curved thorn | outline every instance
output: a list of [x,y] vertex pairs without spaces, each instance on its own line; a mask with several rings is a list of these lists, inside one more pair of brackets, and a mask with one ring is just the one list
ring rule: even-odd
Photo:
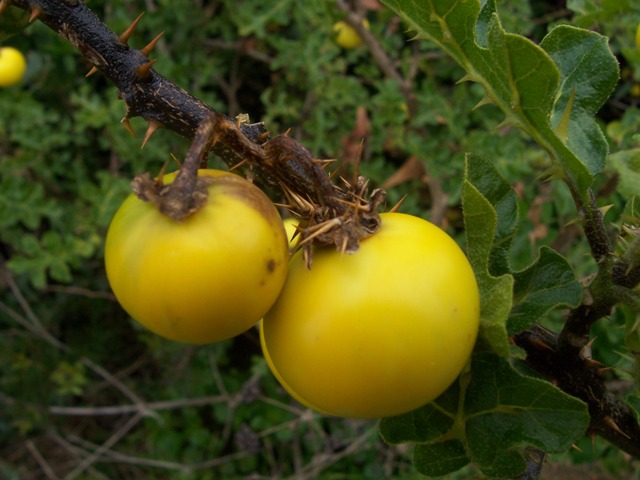
[[620,428],[612,417],[607,415],[603,419],[604,423],[613,430],[628,439],[632,438],[624,432]]
[[130,25],[123,33],[119,35],[119,39],[122,44],[128,45],[128,41],[133,34],[145,12],[142,12]]
[[93,66],[88,72],[85,76],[85,78],[89,77],[98,72],[98,71],[97,67]]
[[141,144],[141,149],[143,149],[148,141],[151,137],[157,130],[163,126],[162,123],[156,120],[150,120],[148,123],[148,127],[145,133],[145,134],[142,145]]
[[162,32],[159,34],[150,42],[143,48],[140,51],[144,56],[148,58],[150,54],[153,50],[160,39],[164,34],[164,32]]
[[44,12],[44,11],[41,7],[37,6],[36,6],[32,8],[31,13],[29,20],[29,23],[31,23],[41,16]]
[[131,125],[128,117],[125,116],[121,121],[121,123],[128,131],[134,138],[137,138],[136,134]]

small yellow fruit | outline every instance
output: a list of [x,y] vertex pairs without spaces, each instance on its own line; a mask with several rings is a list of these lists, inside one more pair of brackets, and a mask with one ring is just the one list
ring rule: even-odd
[[636,38],[635,36],[636,43],[636,47],[639,52],[640,52],[640,23],[639,21],[636,31]]
[[[355,29],[343,21],[338,21],[333,26],[333,30],[336,34],[335,42],[341,47],[345,49],[355,49],[363,43],[362,39]],[[362,23],[365,28],[369,30],[369,22],[365,19],[363,19]]]
[[7,87],[18,83],[23,77],[26,70],[26,61],[24,56],[18,49],[11,47],[2,47],[0,50],[0,87]]

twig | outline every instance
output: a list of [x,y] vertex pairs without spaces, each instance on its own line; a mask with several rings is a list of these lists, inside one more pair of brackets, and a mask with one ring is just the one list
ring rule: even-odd
[[[49,406],[48,410],[50,414],[63,416],[115,416],[135,413],[140,411],[140,406],[133,404],[128,405],[124,405],[85,407]],[[209,405],[228,401],[227,395],[215,395],[196,398],[164,401],[152,402],[146,404],[147,408],[152,411],[173,410],[182,408]]]
[[72,480],[76,478],[94,463],[106,452],[114,445],[124,438],[131,429],[138,424],[142,417],[139,413],[136,413],[123,425],[117,430],[101,445],[68,474],[64,478],[64,480]]
[[557,334],[537,325],[528,330],[518,333],[513,337],[516,344],[527,352],[527,363],[567,393],[584,401],[588,406],[591,419],[589,428],[591,432],[601,436],[624,451],[640,459],[640,425],[632,409],[610,392],[607,389],[604,376],[600,370],[601,365],[594,363],[587,352],[583,352],[579,355],[567,355],[566,351],[559,348]]
[[311,462],[304,467],[296,479],[312,479],[317,478],[319,473],[323,470],[336,463],[342,459],[351,455],[359,451],[362,447],[377,431],[377,425],[367,430],[357,438],[350,443],[348,447],[338,452],[332,454],[314,458]]
[[378,40],[363,24],[361,15],[351,9],[345,0],[336,0],[337,7],[346,14],[345,21],[357,32],[369,49],[374,59],[386,77],[395,81],[399,84],[403,93],[408,97],[413,95],[411,83],[407,81],[402,77],[394,66],[390,58],[382,47]]
[[25,442],[26,447],[29,452],[34,458],[42,470],[48,480],[59,480],[59,478],[48,463],[44,458],[35,445],[30,439]]
[[[241,460],[252,456],[246,452],[239,452],[226,455],[193,464],[184,464],[176,462],[140,457],[126,454],[107,448],[95,462],[106,463],[117,463],[158,468],[168,470],[178,471],[184,473],[192,473],[196,471],[205,470],[233,461]],[[101,447],[76,436],[72,436],[71,440],[84,448],[96,450]]]
[[45,289],[46,291],[66,294],[69,295],[75,295],[82,296],[87,298],[102,299],[108,300],[113,302],[117,302],[116,298],[114,294],[110,292],[97,291],[91,290],[84,288],[75,286],[59,285],[48,285]]
[[[0,280],[9,287],[9,289],[13,294],[24,313],[24,317],[4,303],[0,301],[0,310],[5,313],[17,323],[58,350],[67,354],[71,353],[71,349],[65,344],[50,334],[44,327],[16,284],[10,271],[0,263]],[[146,407],[144,400],[123,383],[104,368],[85,356],[82,356],[79,360],[82,364],[107,381],[137,405],[140,413],[144,416],[158,417],[156,413]]]

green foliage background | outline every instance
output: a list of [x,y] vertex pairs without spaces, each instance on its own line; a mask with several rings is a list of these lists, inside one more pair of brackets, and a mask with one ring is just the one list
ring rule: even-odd
[[[102,265],[103,241],[112,214],[128,193],[132,176],[145,171],[158,172],[171,155],[183,156],[189,143],[170,132],[160,130],[143,149],[139,148],[146,127],[141,119],[131,120],[138,137],[133,139],[119,123],[125,112],[115,88],[99,75],[83,78],[90,66],[83,64],[71,46],[38,22],[2,43],[21,48],[30,63],[24,84],[0,91],[0,478],[39,478],[38,452],[65,478],[270,478],[417,478],[408,448],[381,444],[375,423],[327,418],[311,413],[290,399],[275,382],[261,357],[255,330],[218,346],[194,347],[175,344],[146,333],[128,318],[111,296]],[[130,43],[138,49],[161,31],[167,32],[158,45],[156,70],[230,117],[247,112],[253,121],[264,121],[272,133],[290,129],[317,157],[351,162],[364,125],[357,112],[369,119],[361,169],[375,185],[389,185],[389,206],[408,194],[401,210],[435,220],[463,244],[461,206],[465,152],[486,157],[515,190],[520,223],[511,240],[510,263],[519,270],[533,263],[541,246],[550,246],[567,256],[578,278],[591,272],[584,245],[570,227],[576,211],[568,191],[559,183],[538,181],[549,165],[548,156],[518,130],[500,125],[504,115],[493,105],[474,109],[485,93],[478,84],[456,84],[465,73],[439,49],[426,41],[412,41],[401,21],[387,9],[367,11],[371,29],[399,72],[410,77],[417,108],[412,113],[399,83],[385,77],[366,47],[345,51],[334,43],[332,25],[344,15],[333,2],[317,1],[110,1],[92,0],[90,7],[117,33],[143,10],[148,11]],[[622,78],[598,119],[613,150],[639,148],[640,54],[633,46],[640,11],[628,2],[567,1],[565,10],[552,2],[518,0],[499,6],[504,28],[539,41],[555,23],[568,23],[605,33],[622,67]],[[618,225],[627,206],[623,197],[638,194],[637,163],[616,157],[595,185],[603,205],[611,205],[606,220]],[[634,467],[621,454],[599,443],[592,449],[587,440],[579,451],[557,457],[560,461],[579,464],[599,460],[600,468],[616,475],[628,475]],[[621,367],[623,380],[632,363],[611,348],[625,335],[623,328],[600,328],[598,359]],[[77,456],[90,459],[78,468]],[[623,173],[616,191],[616,170]]]

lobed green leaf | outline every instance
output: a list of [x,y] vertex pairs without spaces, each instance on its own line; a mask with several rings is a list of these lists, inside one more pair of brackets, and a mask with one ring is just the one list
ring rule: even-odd
[[575,307],[582,301],[582,289],[566,259],[550,248],[544,247],[539,252],[538,259],[528,268],[520,272],[514,273],[514,307],[511,312],[507,326],[510,335],[523,330],[540,321],[552,310],[560,306],[567,307]]
[[437,443],[416,445],[414,456],[414,466],[418,472],[430,476],[438,476],[445,475],[458,470],[467,465],[469,461],[463,442],[458,439],[454,439]]
[[589,424],[589,416],[586,404],[579,400],[566,394],[547,382],[522,375],[514,370],[507,360],[487,352],[475,355],[472,365],[472,377],[466,393],[465,413],[466,417],[466,440],[470,458],[477,463],[486,475],[512,478],[521,473],[525,466],[523,455],[524,445],[533,445],[547,452],[558,452],[566,450],[582,436]]
[[505,356],[509,354],[509,345],[506,324],[512,304],[513,278],[510,274],[504,273],[500,276],[495,276],[490,273],[490,261],[492,257],[501,259],[497,263],[502,271],[506,266],[506,255],[512,234],[515,228],[513,221],[514,210],[502,210],[500,218],[490,198],[499,204],[511,204],[510,194],[504,189],[504,181],[498,174],[494,167],[486,160],[476,156],[468,156],[465,169],[465,180],[462,192],[462,200],[466,234],[467,254],[477,279],[481,298],[481,320],[480,335],[491,347],[495,352]]
[[[553,29],[542,41],[540,45],[549,55],[560,71],[560,84],[551,118],[552,128],[562,137],[566,144],[581,160],[594,176],[603,169],[608,152],[608,144],[602,131],[595,121],[594,116],[612,92],[619,78],[617,61],[609,49],[607,38],[597,33],[566,25],[562,25]],[[561,125],[563,117],[567,118],[566,128]]]
[[[416,0],[384,0],[385,4],[401,16],[417,33],[417,37],[431,40],[451,55],[468,72],[464,79],[480,83],[486,91],[487,100],[495,103],[506,115],[505,123],[515,125],[524,130],[548,152],[562,172],[553,172],[565,177],[573,187],[582,192],[591,185],[593,178],[602,168],[608,147],[593,119],[593,114],[609,94],[618,77],[618,68],[604,38],[594,33],[570,27],[559,27],[549,34],[545,44],[547,51],[524,37],[505,32],[497,15],[495,0],[486,1],[481,5],[480,0],[467,1],[431,0],[423,2]],[[575,84],[597,68],[599,72],[579,89]],[[560,120],[565,111],[570,113],[566,131],[561,128]],[[574,113],[569,102],[575,90],[579,109]],[[568,41],[567,46],[557,40],[564,39]]]

